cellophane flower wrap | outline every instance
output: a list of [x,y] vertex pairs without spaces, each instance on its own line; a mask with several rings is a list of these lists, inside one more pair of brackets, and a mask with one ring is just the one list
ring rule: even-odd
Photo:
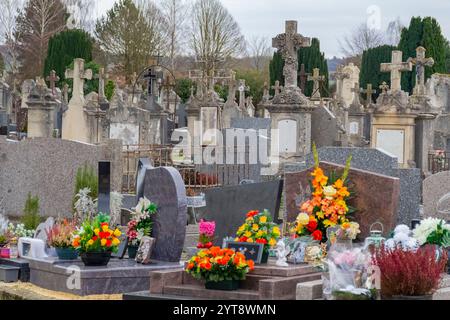
[[120,230],[116,228],[115,230],[110,229],[109,222],[109,216],[99,214],[92,220],[88,220],[83,223],[80,229],[76,232],[72,243],[73,247],[81,252],[117,252],[120,242],[119,238],[121,234]]
[[264,245],[264,251],[267,252],[270,248],[275,246],[277,242],[281,235],[281,231],[277,224],[276,225],[273,221],[270,213],[267,209],[260,213],[258,210],[254,210],[247,213],[245,223],[239,227],[238,232],[237,230],[235,241],[253,243],[260,243]]
[[347,179],[350,168],[351,160],[351,155],[348,159],[343,174],[338,178],[335,172],[331,172],[327,177],[319,164],[319,157],[315,145],[313,145],[313,151],[315,163],[314,169],[311,175],[313,178],[311,184],[313,190],[311,199],[301,204],[300,209],[300,213],[297,218],[294,227],[289,231],[296,236],[311,236],[314,240],[323,242],[326,241],[326,232],[328,228],[342,225],[349,222],[349,215],[355,211],[349,206],[347,202],[351,195],[347,185]]
[[199,249],[208,249],[212,247],[214,238],[215,228],[216,226],[214,221],[209,222],[207,221],[201,220],[199,224],[199,241],[197,245],[198,250]]
[[132,218],[127,225],[127,235],[130,245],[135,246],[139,246],[142,237],[147,236],[151,236],[153,225],[153,217],[156,213],[158,208],[156,204],[144,197],[140,199],[138,204],[132,214]]
[[186,266],[186,272],[190,274],[195,278],[212,282],[216,282],[228,280],[244,280],[247,273],[254,269],[254,262],[251,260],[247,260],[243,254],[232,249],[222,249],[219,247],[212,247],[209,249],[205,249],[201,250],[189,260]]

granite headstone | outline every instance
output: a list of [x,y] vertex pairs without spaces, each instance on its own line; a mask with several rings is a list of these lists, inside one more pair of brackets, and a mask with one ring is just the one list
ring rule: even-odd
[[[380,221],[383,225],[386,233],[391,231],[397,223],[397,216],[400,187],[400,183],[399,178],[391,177],[373,173],[357,169],[351,169],[349,175],[349,181],[351,181],[351,189],[355,192],[355,196],[350,201],[350,205],[358,210],[353,217],[360,225],[361,232],[360,237],[364,238],[368,236],[370,227],[373,222]],[[288,222],[293,222],[299,213],[298,204],[296,201],[299,193],[302,193],[311,180],[311,173],[313,169],[311,168],[303,171],[290,173],[285,173],[285,185],[286,203]],[[337,174],[341,174],[344,167],[333,163],[321,162],[321,166],[326,173],[335,170]]]
[[174,167],[158,167],[160,168],[147,169],[144,182],[144,196],[148,199],[157,204],[158,210],[154,217],[154,221],[152,237],[156,239],[155,246],[151,258],[155,260],[171,262],[176,262],[180,260],[184,244],[186,229],[187,205],[185,185],[179,172]]
[[108,161],[100,161],[98,164],[98,211],[105,214],[110,214],[110,203],[111,181],[111,163]]
[[423,182],[423,194],[424,216],[427,217],[437,217],[449,220],[450,217],[445,214],[443,208],[438,208],[438,204],[439,202],[443,203],[444,198],[450,191],[450,171],[443,171],[430,176],[426,178]]

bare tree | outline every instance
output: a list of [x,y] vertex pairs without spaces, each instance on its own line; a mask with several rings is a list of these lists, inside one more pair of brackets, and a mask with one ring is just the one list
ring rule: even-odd
[[167,53],[169,60],[169,64],[172,71],[174,71],[176,63],[175,64],[176,58],[181,52],[181,50],[185,42],[184,35],[186,18],[187,4],[184,0],[163,0],[161,3],[161,7],[164,17],[165,21],[167,38]]
[[162,35],[163,21],[161,11],[151,2],[147,0],[132,1],[130,0],[122,0],[115,3],[113,7],[108,11],[106,15],[97,21],[95,31],[95,36],[100,47],[106,54],[108,62],[112,62],[120,67],[120,71],[129,76],[134,72],[138,72],[147,65],[150,58],[160,52],[162,48],[163,39]]
[[272,49],[267,38],[258,36],[254,36],[249,39],[247,47],[249,52],[248,52],[250,59],[251,57],[252,63],[254,68],[259,71],[263,71],[267,65],[270,60],[272,52]]
[[351,34],[344,37],[343,42],[339,41],[339,44],[343,53],[348,57],[356,56],[360,56],[365,50],[379,46],[385,43],[383,32],[379,30],[367,27],[367,24],[363,23],[353,30]]
[[19,68],[18,49],[18,44],[16,40],[16,35],[15,31],[16,25],[16,21],[20,11],[24,6],[23,0],[0,0],[0,42],[3,43],[5,56],[4,60],[6,69],[10,71],[14,75],[18,73]]
[[68,23],[68,28],[79,28],[91,33],[93,31],[95,24],[95,18],[97,1],[93,0],[61,0],[66,7],[69,14]]
[[60,0],[28,0],[25,7],[20,13],[17,18],[16,35],[18,46],[21,73],[24,78],[32,78],[42,74],[47,51],[48,43],[49,39],[55,34],[65,29],[66,25],[66,9]]
[[245,42],[238,24],[219,0],[197,0],[193,6],[191,16],[192,24],[190,32],[190,47],[198,59],[204,62],[202,65],[204,71],[209,75],[219,61],[224,61],[234,55],[238,55],[245,52]]
[[396,46],[399,44],[401,37],[401,33],[404,26],[401,21],[399,17],[397,17],[397,18],[389,23],[386,32],[386,38],[387,44],[394,46]]

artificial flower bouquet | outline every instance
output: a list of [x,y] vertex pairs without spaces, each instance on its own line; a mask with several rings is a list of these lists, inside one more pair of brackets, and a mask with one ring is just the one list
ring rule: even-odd
[[117,252],[120,242],[119,238],[121,235],[120,229],[111,230],[109,224],[109,216],[99,214],[92,220],[88,220],[84,222],[79,230],[75,232],[75,236],[72,244],[80,253],[87,252]]
[[72,248],[74,234],[76,230],[76,224],[67,220],[56,222],[53,226],[46,230],[47,238],[47,243],[49,247],[58,248]]
[[274,247],[281,235],[280,227],[272,221],[271,213],[267,210],[262,211],[264,212],[259,212],[258,210],[254,210],[247,213],[245,223],[239,227],[238,232],[237,230],[235,241],[243,242],[256,243],[260,243],[264,245],[264,252],[268,254],[270,247]]
[[201,220],[199,224],[199,241],[197,245],[198,250],[199,249],[208,249],[212,247],[213,245],[214,236],[215,230],[215,222],[210,222],[202,220]]
[[[298,236],[311,236],[314,240],[324,242],[326,241],[326,232],[328,228],[342,225],[349,222],[349,215],[353,213],[354,209],[349,206],[347,202],[351,194],[348,188],[348,184],[347,179],[350,168],[351,160],[351,155],[347,160],[345,168],[342,175],[339,178],[335,172],[331,172],[327,177],[319,164],[319,157],[315,145],[313,145],[314,163],[315,161],[314,169],[311,174],[313,178],[311,182],[313,192],[311,199],[301,204],[300,211],[301,211],[296,220],[295,226],[291,232]],[[351,232],[356,231],[352,227]]]
[[450,224],[448,224],[443,220],[436,218],[431,218],[431,217],[421,221],[419,225],[413,230],[413,234],[414,238],[418,241],[420,245],[424,245],[428,244],[431,245],[435,245],[446,248],[450,246]]
[[189,260],[186,266],[186,272],[192,275],[194,278],[204,280],[207,282],[217,282],[233,280],[244,280],[248,272],[254,269],[254,262],[251,260],[247,260],[243,254],[227,248],[223,249],[219,247],[212,247],[209,249],[205,249],[201,250]]
[[140,199],[137,206],[132,214],[132,218],[129,222],[127,226],[127,236],[129,241],[129,245],[134,246],[139,246],[142,237],[147,236],[151,236],[153,224],[152,216],[157,213],[157,205],[145,197]]

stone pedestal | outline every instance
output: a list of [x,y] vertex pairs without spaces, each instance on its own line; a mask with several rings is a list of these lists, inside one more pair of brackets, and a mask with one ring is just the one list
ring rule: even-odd
[[53,136],[53,132],[55,128],[55,115],[57,103],[51,93],[44,84],[36,84],[31,90],[27,100],[28,110],[28,138],[50,138]]
[[417,167],[421,169],[425,174],[429,174],[428,162],[429,152],[434,150],[434,143],[435,123],[436,115],[428,114],[420,114],[416,119],[415,142],[415,159]]
[[410,167],[415,161],[415,152],[414,148],[415,142],[415,120],[418,115],[412,114],[395,114],[388,113],[384,114],[373,114],[371,128],[371,148],[379,148],[397,157],[399,163],[399,167],[404,168]]

